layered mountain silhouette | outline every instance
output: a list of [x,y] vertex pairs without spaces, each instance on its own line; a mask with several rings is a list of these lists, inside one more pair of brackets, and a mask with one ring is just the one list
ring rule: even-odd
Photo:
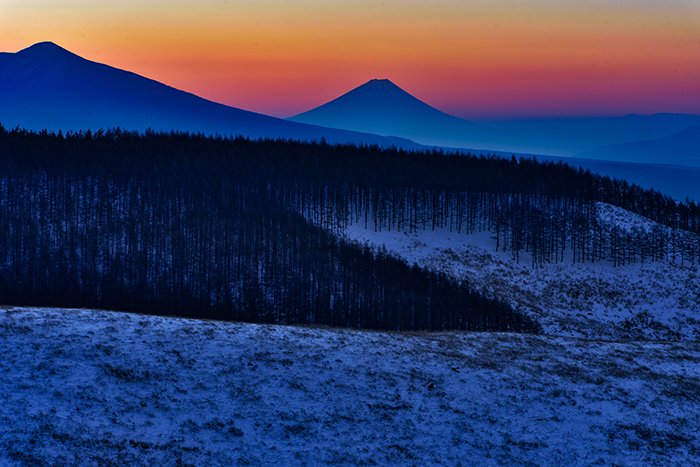
[[[580,157],[595,159],[600,159],[633,162],[643,162],[656,161],[663,156],[665,164],[674,164],[700,167],[700,126],[694,126],[662,138],[610,145],[581,153]],[[700,184],[700,178],[697,183]]]
[[291,121],[386,135],[399,136],[411,139],[422,144],[445,146],[460,146],[473,147],[474,143],[480,140],[480,133],[484,130],[478,124],[461,119],[445,113],[423,102],[387,79],[373,79],[325,104],[290,118]]
[[334,143],[376,144],[384,146],[418,147],[415,143],[397,138],[389,138],[343,130],[332,129],[292,122],[219,104],[132,73],[84,59],[50,42],[42,42],[16,53],[0,53],[0,122],[7,127],[19,126],[28,129],[71,130],[104,129],[117,127],[133,130],[174,130],[231,136],[241,135],[253,138],[268,137],[309,141],[322,139]]
[[[656,139],[668,136],[693,126],[700,126],[700,116],[687,114],[658,113],[650,115],[640,115],[632,114],[623,116],[601,117],[548,118],[490,121],[488,124],[494,149],[539,154],[546,154],[562,156],[573,156],[605,146],[631,142]],[[633,161],[642,162],[669,163],[664,151],[655,153],[648,152],[646,156]]]
[[[27,129],[74,130],[119,128],[135,130],[175,130],[229,136],[267,137],[310,141],[324,139],[331,143],[373,144],[417,149],[424,148],[409,139],[428,145],[470,148],[482,153],[521,154],[564,156],[556,158],[601,173],[620,177],[659,189],[681,199],[687,196],[700,200],[697,168],[674,167],[668,164],[684,164],[699,167],[697,146],[700,116],[675,114],[631,115],[620,117],[488,121],[475,123],[446,114],[414,97],[388,80],[372,80],[327,104],[288,120],[280,119],[216,103],[132,73],[84,59],[50,42],[42,42],[16,53],[0,53],[0,123],[7,127],[19,126]],[[573,154],[586,159],[569,159]]]
[[[407,138],[423,144],[525,154],[542,154],[570,157],[598,147],[667,136],[692,126],[700,125],[700,116],[680,114],[629,115],[617,117],[585,117],[493,120],[475,123],[444,113],[415,97],[387,79],[373,79],[329,102],[313,109],[290,118],[292,121]],[[668,163],[663,153],[648,152],[649,157],[641,157],[634,162]]]

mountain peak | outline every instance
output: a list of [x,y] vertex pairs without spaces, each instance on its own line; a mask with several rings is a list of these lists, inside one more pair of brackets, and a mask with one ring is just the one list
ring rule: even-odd
[[392,120],[398,117],[403,118],[407,116],[407,112],[414,115],[419,114],[426,114],[446,116],[447,115],[423,102],[388,79],[384,78],[374,78],[356,87],[337,98],[305,113],[292,118],[297,118],[309,113],[319,110],[337,112],[345,114],[351,113],[356,114],[366,114],[371,117],[377,117],[381,114],[381,118]]
[[387,85],[397,86],[392,82],[392,81],[386,78],[374,78],[369,80],[366,84]]
[[17,53],[22,55],[43,56],[72,55],[76,55],[71,52],[58,45],[53,42],[49,41],[45,41],[39,42],[17,52]]
[[385,78],[374,78],[359,86],[354,89],[362,89],[385,90],[403,90],[398,86],[390,80]]

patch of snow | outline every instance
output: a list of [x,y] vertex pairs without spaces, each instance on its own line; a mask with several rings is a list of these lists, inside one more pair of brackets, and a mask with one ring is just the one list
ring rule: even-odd
[[690,465],[700,463],[700,344],[696,342],[629,342],[589,341],[562,337],[479,333],[407,334],[243,324],[156,317],[103,311],[9,308],[0,310],[0,465],[226,465],[381,464],[445,465],[548,464],[553,465],[624,464]]
[[636,230],[645,233],[651,232],[658,224],[650,219],[640,215],[610,204],[601,202],[597,202],[595,205],[599,222],[605,227],[616,227],[627,233],[631,233]]

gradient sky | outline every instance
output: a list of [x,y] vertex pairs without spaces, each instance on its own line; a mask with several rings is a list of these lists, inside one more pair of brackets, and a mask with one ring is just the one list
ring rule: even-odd
[[16,51],[38,41],[51,40],[79,55],[138,73],[216,101],[277,116],[290,116],[325,102],[371,78],[389,78],[413,94],[447,112],[472,119],[500,116],[595,115],[666,112],[700,113],[700,0],[538,0],[526,2],[518,0],[342,1],[302,0],[176,0],[103,2],[99,0],[0,0],[0,51]]

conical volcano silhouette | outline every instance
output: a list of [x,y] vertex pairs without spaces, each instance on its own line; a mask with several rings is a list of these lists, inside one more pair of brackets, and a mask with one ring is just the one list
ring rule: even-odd
[[291,118],[292,121],[360,131],[367,131],[384,135],[407,137],[424,144],[449,145],[461,145],[473,142],[479,131],[479,125],[447,114],[431,106],[415,97],[387,79],[373,79],[325,104]]

